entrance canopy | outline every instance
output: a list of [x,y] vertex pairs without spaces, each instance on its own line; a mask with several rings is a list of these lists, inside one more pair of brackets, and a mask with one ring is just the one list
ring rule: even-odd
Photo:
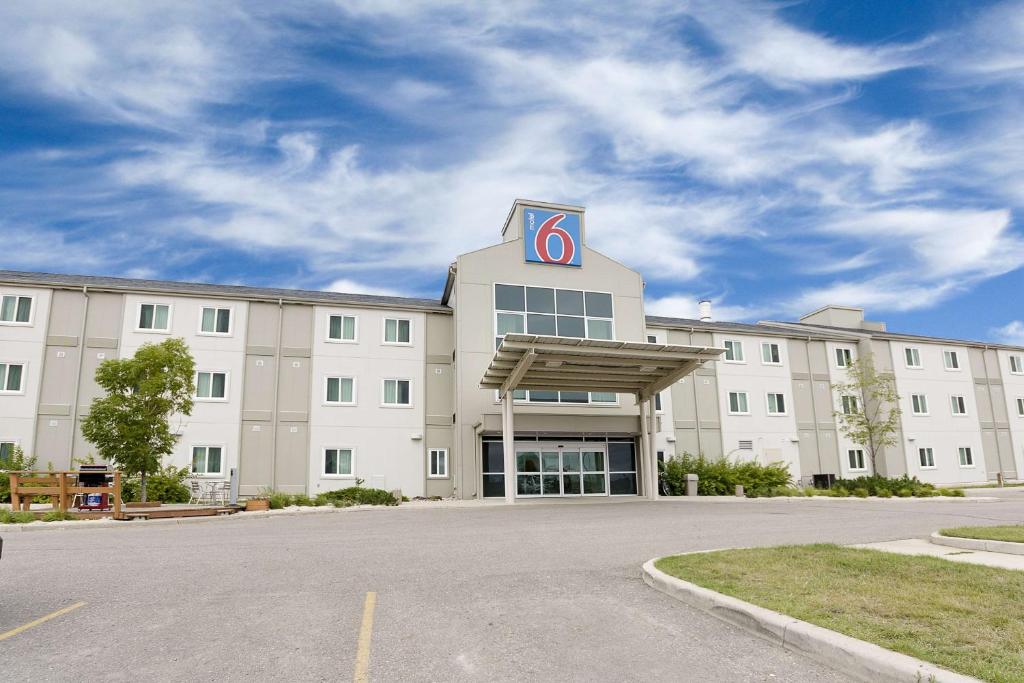
[[500,395],[519,389],[628,393],[637,395],[641,401],[647,400],[694,371],[704,362],[715,360],[725,351],[721,348],[573,338],[506,333],[481,381],[481,388],[498,389]]

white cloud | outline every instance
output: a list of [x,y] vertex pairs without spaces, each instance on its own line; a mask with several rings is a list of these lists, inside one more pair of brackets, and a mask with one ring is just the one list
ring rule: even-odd
[[[675,293],[664,296],[645,299],[645,310],[648,315],[683,318],[688,319],[699,319],[698,303],[701,298],[690,294],[680,293]],[[756,319],[764,315],[767,310],[746,306],[738,306],[726,304],[720,299],[712,298],[712,319],[718,321],[748,321]]]
[[1003,343],[1008,344],[1024,346],[1024,322],[1018,320],[1014,320],[1001,327],[995,328],[992,332],[994,338]]
[[408,292],[393,288],[376,286],[367,284],[358,280],[347,278],[342,278],[333,281],[325,287],[326,291],[354,294],[366,294],[384,296],[411,296]]

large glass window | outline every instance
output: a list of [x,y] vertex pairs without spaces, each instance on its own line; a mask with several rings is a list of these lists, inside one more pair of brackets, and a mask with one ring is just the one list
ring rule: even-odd
[[608,447],[609,482],[609,491],[611,495],[634,495],[638,493],[637,486],[637,472],[634,442],[609,442]]
[[[499,346],[504,335],[515,333],[609,340],[614,338],[613,298],[610,293],[502,284],[496,284],[494,290],[495,322],[495,347]],[[602,393],[543,391],[515,391],[513,399],[551,403],[615,403],[615,394]]]
[[483,441],[482,446],[482,465],[483,486],[482,497],[504,497],[504,466],[503,443],[499,441]]

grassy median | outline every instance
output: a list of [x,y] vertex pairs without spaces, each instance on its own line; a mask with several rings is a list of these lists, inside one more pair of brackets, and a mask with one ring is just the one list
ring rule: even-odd
[[926,557],[909,556],[829,545],[812,545],[721,551],[664,558],[655,565],[668,574],[742,600],[981,679],[1004,682],[1024,680],[1024,573]]
[[947,536],[975,539],[1001,541],[1024,543],[1024,525],[1007,525],[1003,526],[977,527],[960,527],[940,530],[940,534]]

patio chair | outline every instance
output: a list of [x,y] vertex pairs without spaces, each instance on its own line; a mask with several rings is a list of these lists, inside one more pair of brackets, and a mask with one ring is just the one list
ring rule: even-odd
[[229,498],[230,488],[228,482],[217,482],[212,484],[210,493],[211,495],[211,502],[223,505],[227,505]]
[[189,481],[190,491],[191,496],[188,504],[202,504],[206,498],[206,494],[200,481],[194,479]]

